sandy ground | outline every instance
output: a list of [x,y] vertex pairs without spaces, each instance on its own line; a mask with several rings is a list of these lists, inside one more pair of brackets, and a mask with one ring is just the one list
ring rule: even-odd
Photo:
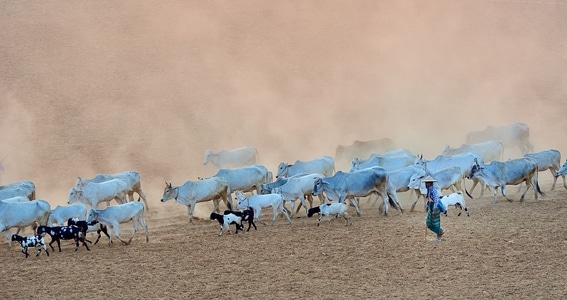
[[[502,196],[494,206],[491,195],[468,201],[471,217],[457,216],[454,207],[450,208],[449,215],[441,220],[447,233],[443,242],[433,242],[434,235],[429,231],[425,237],[424,212],[392,211],[388,217],[379,216],[378,209],[365,201],[361,217],[353,217],[354,225],[345,227],[342,219],[316,228],[316,219],[306,217],[304,211],[299,212],[290,226],[281,216],[273,226],[259,225],[258,230],[218,237],[216,222],[201,219],[190,225],[183,206],[172,202],[151,202],[151,212],[144,214],[149,227],[150,242],[145,244],[143,232],[138,232],[130,245],[108,244],[105,237],[88,252],[82,247],[75,253],[73,242],[63,241],[62,251],[25,259],[17,244],[9,251],[0,251],[0,258],[3,262],[1,298],[33,298],[39,293],[48,298],[69,299],[84,297],[95,299],[111,298],[150,299],[198,298],[203,299],[232,298],[273,299],[290,298],[333,299],[380,298],[429,299],[440,296],[445,298],[558,299],[567,295],[567,273],[562,262],[567,244],[567,226],[564,221],[567,212],[566,191],[560,183],[555,191],[550,191],[536,202],[530,192],[525,202],[507,202]],[[131,233],[131,226],[125,223],[120,232],[126,236]],[[407,210],[411,206],[406,194],[402,194],[403,203]],[[263,210],[262,219],[269,220],[270,214]],[[515,199],[519,198],[514,189],[509,192]],[[550,186],[546,184],[541,188],[549,190]]]

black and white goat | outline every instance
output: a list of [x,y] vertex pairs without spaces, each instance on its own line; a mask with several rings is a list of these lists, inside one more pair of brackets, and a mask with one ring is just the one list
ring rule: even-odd
[[331,220],[331,215],[339,216],[343,216],[346,221],[345,225],[349,225],[350,217],[347,212],[348,207],[348,203],[342,202],[344,203],[330,203],[322,204],[318,206],[308,209],[308,217],[311,217],[318,212],[319,216],[317,225],[318,227],[323,216],[327,216],[329,224],[330,226]]
[[11,236],[11,241],[16,241],[21,245],[22,249],[22,253],[24,253],[26,258],[28,258],[29,254],[28,253],[28,248],[31,247],[36,247],[38,250],[36,257],[40,255],[42,247],[44,249],[47,255],[48,256],[49,256],[49,252],[48,251],[44,240],[43,235],[28,236],[22,236],[15,234]]
[[77,251],[79,247],[79,242],[80,240],[89,252],[90,250],[85,239],[82,229],[77,226],[71,225],[73,226],[57,226],[53,227],[45,226],[39,226],[37,230],[37,234],[40,235],[46,233],[50,235],[52,239],[49,245],[54,251],[53,243],[56,242],[61,253],[60,240],[67,240],[74,239],[76,247],[74,251]]
[[465,204],[465,200],[461,191],[458,191],[448,195],[444,195],[440,197],[440,201],[442,202],[446,209],[445,214],[447,216],[448,207],[450,206],[454,206],[458,209],[460,210],[458,214],[458,216],[460,216],[462,212],[463,208],[464,209],[468,217],[469,215],[470,217],[468,209]]
[[227,214],[225,215],[221,215],[214,212],[212,212],[210,216],[211,221],[212,220],[216,220],[219,222],[220,226],[219,234],[217,235],[221,236],[223,232],[223,227],[230,233],[228,234],[233,234],[230,230],[230,224],[236,224],[236,235],[238,232],[238,230],[243,230],[242,222],[242,218],[232,213]]
[[[248,227],[247,231],[249,231],[252,225],[256,231],[258,229],[257,228],[254,222],[254,212],[252,208],[247,208],[246,210],[240,211],[225,210],[223,215],[231,214],[231,213],[241,217],[241,222],[248,221]],[[242,226],[240,230],[244,230]]]
[[107,226],[101,224],[98,220],[94,220],[90,222],[88,222],[85,220],[80,220],[77,218],[69,218],[67,222],[67,225],[72,226],[70,225],[78,226],[82,231],[86,241],[90,243],[93,243],[87,239],[86,238],[86,234],[89,232],[96,232],[98,236],[94,244],[96,245],[100,239],[101,237],[101,232],[103,232],[109,239],[110,241],[110,237],[108,233]]

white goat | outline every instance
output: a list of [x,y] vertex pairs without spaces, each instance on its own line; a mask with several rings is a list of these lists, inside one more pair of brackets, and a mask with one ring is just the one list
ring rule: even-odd
[[278,214],[278,210],[282,212],[285,216],[290,224],[293,224],[288,213],[283,206],[283,198],[281,194],[253,195],[247,198],[242,191],[236,191],[235,195],[238,202],[237,209],[242,210],[246,209],[249,207],[253,209],[254,213],[254,219],[265,225],[265,224],[260,218],[261,209],[265,207],[272,207],[273,213],[273,218],[270,225],[273,225],[276,219]]
[[442,196],[441,195],[440,200],[447,209],[445,213],[445,215],[447,215],[448,207],[451,206],[455,206],[455,207],[460,209],[458,216],[460,216],[462,212],[463,208],[464,209],[467,215],[468,216],[469,216],[469,212],[465,204],[465,201],[461,191],[460,193],[460,191],[447,195]]
[[84,203],[71,204],[73,205],[62,206],[58,205],[55,209],[51,210],[51,213],[49,218],[48,225],[50,226],[54,223],[56,223],[56,226],[63,226],[65,221],[71,218],[78,218],[82,220],[86,218],[87,211],[87,207]]
[[48,221],[50,213],[50,206],[48,202],[44,200],[35,200],[19,203],[6,203],[0,200],[0,232],[6,232],[6,237],[8,241],[9,248],[11,248],[11,234],[9,229],[14,227],[21,228],[34,225],[36,221],[40,225],[46,225]]
[[343,216],[346,222],[345,226],[346,225],[352,224],[351,219],[347,212],[348,206],[347,202],[339,203],[328,203],[322,204],[316,207],[310,208],[308,211],[308,217],[311,217],[318,212],[319,216],[317,224],[318,227],[323,216],[327,216],[328,221],[330,226],[331,222],[331,215],[339,216]]

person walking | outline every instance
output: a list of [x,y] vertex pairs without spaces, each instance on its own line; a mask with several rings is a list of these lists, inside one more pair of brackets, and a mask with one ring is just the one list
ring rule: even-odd
[[426,197],[427,205],[426,204],[427,211],[426,224],[428,229],[438,235],[434,241],[441,241],[444,231],[441,227],[440,213],[446,213],[446,208],[440,200],[438,192],[434,185],[437,180],[430,176],[428,176],[422,180],[425,184],[427,191]]

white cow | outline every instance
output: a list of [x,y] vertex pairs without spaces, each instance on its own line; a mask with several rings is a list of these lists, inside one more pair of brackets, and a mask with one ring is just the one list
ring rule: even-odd
[[94,182],[90,182],[81,188],[71,188],[69,195],[68,204],[79,202],[89,205],[93,208],[98,208],[98,205],[102,202],[106,202],[108,207],[111,200],[115,200],[120,204],[127,203],[126,196],[129,189],[128,184],[124,181],[120,179],[114,179],[106,181],[98,183]]
[[305,173],[305,174],[318,173],[322,174],[327,177],[332,176],[335,171],[335,163],[333,158],[329,156],[323,156],[307,161],[301,161],[297,160],[294,164],[290,164],[283,162],[278,166],[278,171],[275,179],[282,177],[290,177],[298,174]]
[[[484,163],[482,157],[478,154],[474,152],[467,152],[458,154],[445,156],[443,155],[438,155],[435,159],[431,160],[426,160],[421,156],[416,160],[415,164],[423,166],[427,172],[434,173],[443,169],[454,166],[460,167],[463,172],[462,177],[466,177],[468,170],[470,170],[477,160],[480,163]],[[472,198],[471,194],[477,184],[481,183],[481,197],[483,197],[484,189],[484,184],[480,179],[476,178],[471,178],[473,181],[473,185],[469,194],[467,191],[467,195]]]
[[317,195],[324,192],[329,200],[342,203],[347,199],[350,199],[356,210],[358,216],[360,213],[355,197],[365,197],[374,193],[380,195],[383,200],[383,213],[387,216],[389,207],[388,203],[392,204],[393,207],[397,209],[398,207],[403,211],[398,199],[395,187],[390,184],[388,174],[385,169],[379,167],[375,167],[353,172],[346,172],[338,171],[335,175],[317,180],[314,187],[313,194]]
[[[294,213],[295,203],[298,199],[300,201],[300,205],[297,209],[298,211],[301,205],[305,208],[307,214],[307,209],[312,207],[312,197],[315,180],[320,179],[326,177],[319,173],[315,173],[306,175],[297,177],[292,177],[288,178],[287,182],[279,187],[275,188],[271,193],[278,193],[282,195],[284,201],[291,201],[291,206],[290,217],[292,217]],[[322,194],[318,194],[321,205],[325,200]],[[306,204],[304,200],[307,195],[308,200],[310,203],[309,208]]]
[[125,171],[120,173],[108,174],[97,174],[94,178],[88,179],[83,179],[79,177],[76,182],[75,188],[80,189],[90,182],[99,183],[110,180],[115,179],[120,179],[126,182],[127,186],[127,194],[130,202],[135,201],[133,196],[134,192],[138,194],[141,199],[143,200],[147,211],[150,211],[147,202],[146,197],[141,187],[141,179],[140,174],[136,171]]
[[254,212],[254,219],[265,225],[265,224],[260,218],[261,209],[267,207],[271,207],[273,212],[273,218],[270,225],[273,225],[276,219],[278,214],[278,210],[285,215],[290,225],[292,223],[291,219],[288,213],[283,206],[283,198],[281,194],[274,194],[258,195],[258,194],[247,197],[240,191],[235,191],[235,195],[238,203],[236,208],[239,210],[244,210],[251,207]]
[[400,154],[386,154],[384,155],[372,155],[369,159],[363,160],[356,158],[352,160],[350,171],[351,172],[373,167],[379,167],[383,168],[387,171],[392,171],[406,167],[415,164],[416,157],[412,155]]
[[35,200],[35,186],[33,182],[29,181],[17,181],[19,182],[14,182],[0,187],[0,200],[20,196],[24,196],[29,198],[29,200]]
[[562,176],[563,180],[564,186],[567,186],[565,179],[565,175],[558,175],[558,171],[560,170],[561,155],[559,151],[552,149],[542,151],[534,153],[526,154],[525,153],[524,157],[533,159],[537,162],[538,168],[538,172],[549,170],[553,176],[553,182],[551,190],[553,191],[555,187],[558,176]]
[[[107,207],[104,209],[92,209],[89,211],[87,221],[90,222],[96,220],[102,225],[112,228],[109,237],[111,244],[113,235],[117,237],[122,242],[127,245],[130,244],[138,229],[138,223],[145,231],[146,242],[149,242],[148,229],[143,217],[144,205],[139,202],[129,202],[123,204]],[[131,220],[133,223],[133,232],[131,237],[126,241],[121,238],[119,234],[119,224],[130,222]]]
[[335,157],[337,161],[342,160],[350,161],[355,158],[365,158],[369,156],[374,153],[381,153],[393,150],[396,148],[395,142],[389,138],[383,138],[379,139],[367,141],[363,141],[355,140],[352,144],[348,146],[338,145],[336,148],[336,152]]
[[466,144],[472,144],[484,142],[491,140],[501,141],[504,147],[507,148],[518,146],[520,150],[523,154],[533,152],[533,146],[529,140],[529,127],[524,123],[516,123],[497,127],[493,126],[489,126],[484,130],[471,132],[466,135]]
[[35,200],[31,201],[17,203],[0,201],[0,232],[6,232],[6,237],[8,241],[9,248],[11,248],[11,234],[9,230],[11,228],[18,228],[18,229],[34,225],[36,222],[40,225],[47,225],[50,212],[50,206],[48,202],[44,200]]
[[79,220],[84,220],[87,215],[87,205],[82,203],[75,204],[64,206],[57,205],[57,207],[52,210],[48,222],[48,226],[52,226],[52,224],[56,223],[56,226],[63,226],[66,221],[71,218],[79,218]]
[[180,204],[187,206],[187,213],[190,217],[190,223],[193,223],[193,214],[196,203],[209,201],[213,201],[214,207],[213,211],[220,212],[219,207],[220,198],[229,209],[233,209],[231,204],[228,200],[229,190],[227,179],[216,177],[194,181],[186,181],[182,186],[172,186],[172,184],[166,182],[166,186],[160,202],[165,202],[171,199],[175,199]]
[[231,193],[237,190],[248,192],[254,191],[259,192],[261,185],[268,182],[268,171],[266,167],[262,165],[252,165],[231,169],[221,169],[212,177],[223,178],[228,182],[228,195],[229,201],[232,206],[232,200]]
[[457,148],[451,148],[448,144],[444,150],[441,154],[445,156],[459,154],[463,153],[472,152],[479,154],[482,158],[485,163],[487,163],[495,160],[500,162],[503,158],[503,146],[502,142],[498,141],[488,141],[469,145],[467,144],[463,144]]
[[434,172],[429,173],[417,174],[411,177],[408,187],[415,190],[418,195],[417,199],[412,205],[412,212],[420,197],[423,196],[425,199],[427,194],[427,189],[423,180],[426,176],[430,176],[436,180],[433,184],[434,188],[438,190],[438,194],[441,195],[441,191],[447,189],[451,189],[454,193],[454,189],[455,189],[462,194],[463,190],[462,186],[465,172],[459,167],[455,166],[451,166]]
[[536,161],[530,158],[519,158],[502,162],[494,161],[489,164],[480,164],[476,162],[471,169],[468,178],[480,178],[485,184],[493,189],[494,199],[494,203],[496,203],[497,195],[497,189],[501,188],[502,195],[509,201],[513,202],[506,194],[506,185],[517,185],[525,181],[527,187],[520,199],[522,203],[525,195],[531,186],[533,187],[536,201],[538,198],[538,193],[544,195],[539,186],[538,181],[538,166]]
[[222,150],[216,153],[211,150],[206,150],[205,155],[204,164],[206,165],[210,162],[218,168],[223,169],[234,168],[246,166],[256,164],[258,163],[258,152],[256,148],[248,146],[244,147],[231,150]]

